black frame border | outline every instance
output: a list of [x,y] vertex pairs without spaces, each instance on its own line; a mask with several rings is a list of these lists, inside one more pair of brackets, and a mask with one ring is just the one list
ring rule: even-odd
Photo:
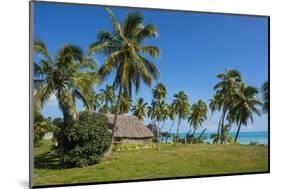
[[[198,178],[219,177],[230,176],[249,175],[266,174],[270,173],[270,111],[270,55],[270,16],[268,15],[243,14],[233,13],[213,12],[201,11],[170,9],[157,8],[139,7],[118,5],[109,4],[111,5],[100,4],[84,3],[62,2],[52,1],[31,0],[29,3],[29,188],[42,188],[65,187],[74,186],[97,185],[104,184],[127,183],[149,181],[159,181],[183,179]],[[33,109],[33,99],[32,101],[33,93],[33,75],[31,70],[33,69],[32,65],[33,61],[33,57],[34,23],[34,3],[58,4],[65,5],[91,6],[103,7],[124,8],[140,9],[149,10],[171,11],[192,13],[209,14],[213,15],[236,16],[259,17],[267,18],[268,22],[268,59],[268,78],[269,94],[268,125],[268,171],[256,172],[230,173],[222,174],[204,175],[192,176],[170,177],[159,178],[145,179],[135,179],[114,181],[104,182],[87,182],[83,183],[61,184],[47,185],[43,185],[33,186],[33,173],[34,169],[33,156]]]

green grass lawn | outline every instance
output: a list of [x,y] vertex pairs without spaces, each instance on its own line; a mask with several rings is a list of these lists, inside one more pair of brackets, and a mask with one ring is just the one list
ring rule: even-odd
[[35,149],[35,159],[34,182],[34,186],[60,184],[82,183],[89,182],[99,182],[142,179],[148,179],[170,177],[205,175],[220,174],[240,173],[255,172],[263,172],[268,171],[268,146],[241,145],[201,145],[197,144],[189,145],[176,145],[160,144],[158,149],[132,150],[117,152],[113,152],[110,157],[106,157],[98,164],[82,168],[75,168],[58,170],[57,166],[58,160],[48,152],[51,144],[50,141],[45,141],[41,147]]

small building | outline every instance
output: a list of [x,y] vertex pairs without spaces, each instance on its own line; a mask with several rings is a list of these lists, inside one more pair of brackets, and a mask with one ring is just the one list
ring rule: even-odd
[[[152,140],[154,136],[150,129],[145,126],[137,117],[129,115],[118,115],[117,122],[117,127],[115,133],[115,143],[132,144],[148,144],[152,143]],[[114,114],[105,114],[105,115],[108,119],[109,123],[109,127],[111,130],[113,125],[114,119]]]

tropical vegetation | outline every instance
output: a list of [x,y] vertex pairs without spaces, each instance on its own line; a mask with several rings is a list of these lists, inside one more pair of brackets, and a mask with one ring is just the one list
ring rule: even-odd
[[[126,100],[131,97],[133,88],[138,92],[142,82],[149,86],[151,86],[153,80],[157,80],[159,76],[159,72],[154,64],[142,54],[146,54],[154,58],[158,58],[160,53],[158,46],[146,45],[144,44],[145,40],[151,37],[157,37],[157,31],[155,26],[151,24],[144,25],[142,15],[138,13],[129,13],[126,18],[124,24],[121,24],[116,18],[111,10],[107,9],[113,26],[113,31],[100,31],[98,34],[98,40],[90,45],[88,52],[91,54],[102,54],[106,56],[106,59],[104,63],[100,68],[98,72],[102,81],[115,70],[115,78],[113,84],[113,88],[117,90],[117,100],[115,110],[115,116],[111,134],[111,144],[108,152],[111,152],[114,139],[114,134],[116,129],[117,117],[118,113],[126,113],[129,109],[129,104],[125,104]],[[123,98],[123,104],[121,103]]]
[[[61,180],[57,178],[58,171],[48,169],[70,168],[61,171],[66,175],[75,172],[76,176],[89,171],[83,181],[113,181],[131,178],[138,179],[154,178],[153,173],[160,177],[205,175],[226,173],[267,171],[267,147],[258,145],[218,145],[222,144],[238,144],[241,129],[254,121],[254,115],[260,115],[269,111],[269,83],[265,81],[260,91],[256,87],[247,84],[238,70],[228,69],[216,75],[217,82],[213,88],[213,93],[208,103],[206,98],[193,102],[186,91],[180,90],[170,96],[174,99],[168,99],[168,88],[162,80],[160,83],[160,73],[155,63],[161,54],[158,46],[147,43],[148,39],[154,39],[159,35],[155,25],[151,24],[145,24],[143,16],[136,12],[129,12],[123,21],[119,21],[111,10],[107,8],[113,31],[98,31],[97,40],[91,43],[85,52],[78,45],[66,44],[58,49],[54,56],[50,54],[45,43],[40,40],[35,40],[34,45],[34,117],[35,175],[40,176],[34,180],[38,184],[47,184],[39,178],[45,178],[51,183],[72,183],[66,178]],[[147,126],[154,134],[153,145],[114,145],[114,138],[117,127],[117,116],[126,114],[133,115],[141,122],[149,122]],[[55,98],[63,118],[45,118],[41,113],[44,106],[50,98]],[[210,137],[212,141],[207,144],[205,134],[206,129],[205,122],[213,116],[208,117],[208,112],[213,113],[217,112],[220,117],[216,126],[216,130]],[[146,98],[138,96],[142,85],[148,86],[151,91],[151,102],[146,102]],[[114,114],[114,119],[112,127],[108,128],[108,121],[104,114]],[[98,67],[93,57],[98,55],[104,56],[104,62]],[[43,140],[45,134],[50,131],[54,134],[52,140]],[[206,171],[194,166],[195,161],[207,167]],[[77,106],[78,101],[83,104],[83,111],[78,113]],[[235,137],[229,136],[232,130],[236,131]],[[186,130],[186,135],[182,136],[179,130]],[[112,83],[107,82],[110,75],[113,79]],[[245,161],[241,161],[241,157],[247,157]],[[263,97],[259,100],[259,91]],[[207,153],[210,149],[216,153]],[[43,161],[47,159],[53,163]],[[84,169],[76,168],[72,167],[84,167]],[[206,145],[210,143],[215,145]]]

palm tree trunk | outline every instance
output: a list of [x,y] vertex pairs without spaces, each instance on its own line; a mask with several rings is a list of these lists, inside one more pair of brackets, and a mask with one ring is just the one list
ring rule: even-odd
[[194,128],[192,135],[192,137],[190,143],[193,143],[194,141],[194,137],[196,129]]
[[177,135],[176,142],[176,143],[179,142],[179,129],[181,121],[180,117],[178,120],[178,126],[176,132],[176,137]]
[[[64,163],[63,158],[63,154],[64,156],[65,151],[64,149],[66,144],[65,137],[65,129],[70,125],[71,121],[71,117],[67,108],[65,107],[63,102],[62,101],[58,102],[61,104],[63,116],[63,124],[62,128],[60,128],[58,141],[58,154],[60,161],[59,159],[59,164],[62,166]],[[59,87],[58,92],[58,99],[62,99],[61,90]]]
[[241,126],[242,125],[240,121],[238,128],[235,138],[234,142],[236,143],[236,142],[238,138],[241,127]]
[[222,115],[219,121],[217,132],[217,136],[220,136],[220,131],[222,119]]
[[200,138],[201,138],[207,129],[206,127],[201,133],[199,137]]
[[224,138],[223,133],[224,127],[224,123],[225,115],[226,111],[224,109],[222,116],[221,129],[221,144],[223,144]]
[[119,113],[119,109],[121,98],[121,94],[122,90],[121,86],[120,86],[118,94],[118,97],[116,105],[115,110],[114,120],[112,128],[111,136],[110,140],[111,139],[110,145],[108,149],[105,153],[105,156],[107,156],[111,154],[113,146],[114,140],[115,131],[117,130],[117,126],[116,128],[117,122],[117,118]]
[[[166,120],[164,120],[160,129],[160,134],[161,132],[161,131],[163,128]],[[163,141],[163,137],[161,133],[161,138],[160,136],[161,139],[161,143]]]
[[160,128],[159,124],[160,126],[160,121],[159,121],[156,127],[157,127],[157,143],[161,142],[160,141]]
[[174,125],[175,121],[173,121],[172,125],[169,130],[168,133],[168,135],[166,137],[166,144],[168,139],[168,138],[171,133],[171,131]]

